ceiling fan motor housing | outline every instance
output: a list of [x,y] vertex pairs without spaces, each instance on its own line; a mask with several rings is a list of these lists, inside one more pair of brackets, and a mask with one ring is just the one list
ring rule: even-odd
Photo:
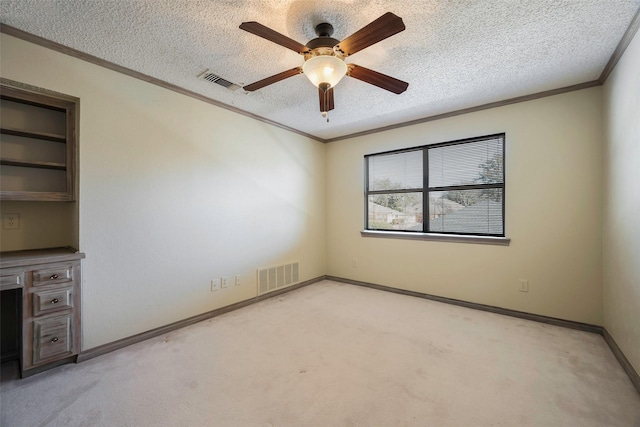
[[340,40],[330,37],[333,33],[333,26],[328,23],[322,23],[315,26],[315,31],[318,37],[309,41],[305,46],[309,48],[312,52],[305,54],[305,60],[309,57],[321,55],[335,55],[335,51],[333,48],[340,43]]
[[315,33],[320,37],[329,37],[333,34],[334,30],[333,26],[331,24],[324,22],[326,23],[321,23],[315,26]]

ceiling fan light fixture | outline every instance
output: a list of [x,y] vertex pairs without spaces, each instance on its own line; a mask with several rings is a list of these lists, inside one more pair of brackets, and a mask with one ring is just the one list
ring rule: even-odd
[[346,63],[341,59],[335,56],[329,55],[321,55],[317,56],[314,56],[306,60],[302,67],[303,72],[311,82],[313,84],[317,87],[324,83],[330,85],[326,88],[333,87],[346,75],[347,69]]
[[290,77],[304,73],[313,85],[318,88],[320,111],[328,121],[327,113],[334,109],[334,88],[342,79],[346,75],[397,94],[404,92],[408,87],[408,83],[352,63],[346,64],[343,59],[406,29],[402,19],[390,12],[388,12],[341,41],[331,37],[333,30],[332,24],[326,23],[317,24],[315,31],[318,37],[311,40],[304,45],[255,21],[244,22],[240,25],[241,29],[291,50],[303,56],[305,60],[302,66],[296,67],[263,79],[243,87],[245,91],[249,92],[257,90]]

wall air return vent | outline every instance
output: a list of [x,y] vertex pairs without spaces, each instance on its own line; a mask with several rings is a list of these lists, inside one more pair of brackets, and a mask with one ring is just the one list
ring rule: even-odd
[[300,282],[299,273],[299,262],[292,263],[257,270],[258,284],[258,295],[259,295],[296,284]]
[[214,83],[223,87],[231,91],[237,91],[241,86],[221,77],[220,76],[207,70],[198,77],[209,82]]

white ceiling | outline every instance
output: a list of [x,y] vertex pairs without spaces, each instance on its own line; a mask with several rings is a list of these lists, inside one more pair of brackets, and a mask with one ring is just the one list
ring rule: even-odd
[[[498,101],[597,80],[640,7],[640,0],[326,0],[320,1],[282,0],[1,0],[0,17],[2,23],[167,82],[233,107],[322,139],[329,139]],[[347,58],[346,62],[361,65],[408,82],[410,87],[404,94],[396,95],[347,76],[335,87],[335,107],[327,124],[319,112],[317,89],[301,74],[251,93],[231,91],[197,77],[207,69],[239,85],[247,84],[303,64],[303,56],[237,28],[243,21],[257,21],[303,44],[315,37],[314,26],[327,21],[335,27],[334,38],[342,40],[389,10],[404,19],[406,30]]]

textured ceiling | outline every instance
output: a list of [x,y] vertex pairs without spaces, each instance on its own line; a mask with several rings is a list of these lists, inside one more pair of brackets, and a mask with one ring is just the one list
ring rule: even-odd
[[[420,0],[413,1],[357,0],[290,1],[274,0],[1,0],[0,19],[5,24],[200,94],[206,97],[322,139],[328,139],[498,101],[597,80],[608,62],[640,6],[640,0]],[[303,44],[315,37],[314,26],[327,21],[334,26],[334,38],[342,40],[389,10],[404,19],[406,30],[347,58],[346,62],[361,65],[408,82],[410,87],[404,94],[396,95],[347,76],[335,87],[335,106],[328,123],[320,116],[317,91],[303,75],[295,76],[254,92],[231,91],[197,77],[207,69],[234,83],[244,85],[303,64],[303,58],[294,52],[239,29],[243,21],[257,21]]]

